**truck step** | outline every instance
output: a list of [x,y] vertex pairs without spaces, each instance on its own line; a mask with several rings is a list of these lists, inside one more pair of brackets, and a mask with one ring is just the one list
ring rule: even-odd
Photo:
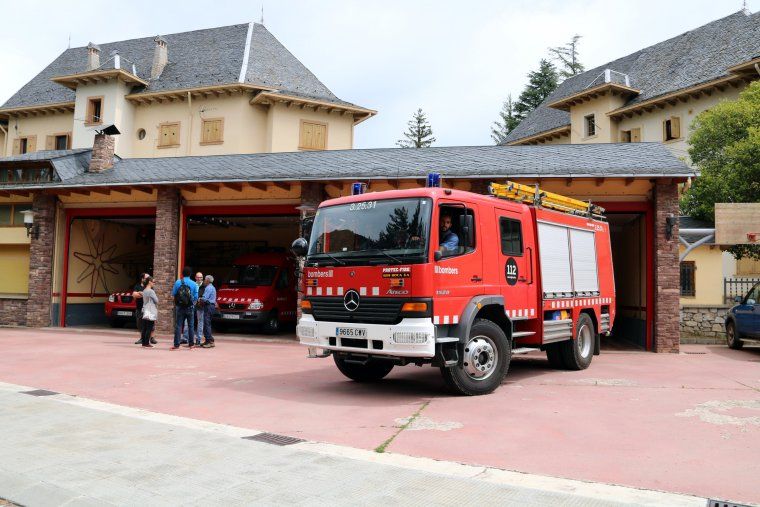
[[523,347],[519,347],[512,350],[512,355],[519,354],[527,354],[527,353],[539,350],[538,348]]
[[513,332],[512,335],[513,338],[519,338],[524,337],[531,336],[535,335],[535,331],[519,331],[517,332]]
[[458,342],[460,338],[456,337],[439,337],[437,338],[436,339],[436,343],[443,343]]

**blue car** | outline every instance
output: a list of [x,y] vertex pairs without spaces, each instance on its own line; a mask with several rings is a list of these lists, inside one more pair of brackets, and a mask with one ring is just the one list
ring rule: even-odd
[[726,331],[727,343],[730,348],[738,350],[742,348],[745,342],[753,342],[760,343],[760,283],[756,283],[748,292],[744,297],[738,296],[735,299],[736,305],[731,308],[726,317]]

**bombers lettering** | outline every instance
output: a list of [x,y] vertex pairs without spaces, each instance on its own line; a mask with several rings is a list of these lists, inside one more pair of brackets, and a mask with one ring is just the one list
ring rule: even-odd
[[329,278],[333,277],[333,270],[328,270],[326,271],[312,271],[308,272],[307,276],[310,277],[325,278]]
[[458,274],[458,268],[452,267],[445,267],[435,266],[434,270],[435,274],[447,274],[454,275]]

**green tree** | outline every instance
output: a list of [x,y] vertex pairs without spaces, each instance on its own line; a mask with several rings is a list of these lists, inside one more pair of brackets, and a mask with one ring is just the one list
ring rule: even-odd
[[413,115],[412,119],[407,123],[408,129],[403,134],[406,139],[398,140],[396,144],[403,148],[418,148],[429,147],[437,140],[433,135],[432,129],[423,111],[420,107]]
[[514,110],[514,105],[511,94],[509,94],[507,99],[503,104],[502,109],[499,114],[501,121],[495,121],[491,129],[491,137],[497,145],[504,143],[508,134],[517,127],[520,121],[517,117]]
[[577,34],[572,37],[571,41],[563,46],[553,47],[548,49],[554,60],[559,61],[560,65],[559,75],[564,79],[582,73],[585,69],[582,63],[580,63],[578,50],[580,35]]
[[[692,125],[689,154],[693,163],[698,167],[700,174],[685,194],[681,201],[681,210],[691,216],[705,220],[714,220],[714,204],[723,202],[740,203],[760,202],[760,81],[755,81],[739,95],[738,100],[722,102],[710,109],[699,114]],[[729,250],[737,259],[746,256],[760,259],[760,247],[752,245],[736,245]]]
[[543,102],[545,98],[555,90],[558,84],[558,75],[555,67],[552,63],[545,59],[541,59],[539,65],[539,70],[528,73],[528,83],[520,95],[514,107],[515,114],[519,120],[523,119]]

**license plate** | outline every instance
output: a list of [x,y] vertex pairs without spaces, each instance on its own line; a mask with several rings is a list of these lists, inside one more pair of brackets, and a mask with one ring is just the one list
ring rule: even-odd
[[367,329],[363,328],[343,327],[336,327],[336,337],[364,338],[366,338],[367,334]]
[[237,320],[240,319],[240,315],[238,314],[222,314],[222,318],[225,319]]
[[134,314],[130,311],[118,311],[116,312],[117,316],[131,316]]

